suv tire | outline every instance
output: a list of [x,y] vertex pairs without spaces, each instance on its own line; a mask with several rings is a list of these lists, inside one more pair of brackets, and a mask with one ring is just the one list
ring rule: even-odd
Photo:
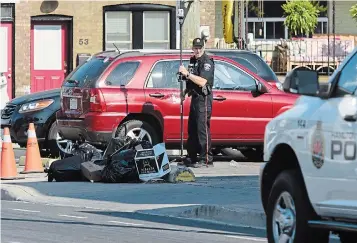
[[[308,226],[308,220],[314,219],[318,218],[312,207],[305,191],[301,187],[303,183],[297,171],[290,170],[281,172],[277,177],[273,185],[271,190],[267,207],[267,234],[269,243],[277,243],[276,238],[274,238],[274,232],[276,236],[279,229],[278,221],[274,221],[280,217],[274,214],[274,213],[279,204],[282,210],[281,224],[284,218],[286,223],[291,217],[295,223],[295,237],[294,242],[317,243],[329,243],[329,231],[324,230],[310,229]],[[289,201],[292,206],[284,204]],[[278,202],[279,200],[283,205]],[[292,210],[288,208],[293,208]]]
[[[147,135],[145,135],[144,139],[150,137],[151,141],[151,142],[153,146],[159,143],[160,143],[161,139],[159,139],[159,136],[155,129],[148,123],[144,121],[136,120],[130,120],[126,122],[119,126],[115,133],[115,137],[118,138],[124,138],[127,136],[133,137],[128,133],[136,133],[134,134],[140,133],[140,129],[141,130],[145,133],[147,133]],[[148,140],[150,139],[145,139]]]
[[[62,151],[65,150],[58,147],[62,145],[60,145],[58,144],[57,139],[57,135],[58,131],[57,127],[57,123],[55,120],[51,125],[49,129],[47,138],[46,142],[47,150],[47,154],[46,158],[48,156],[52,158],[59,158],[57,157],[63,158],[69,155],[70,155],[70,151],[66,151],[68,152]],[[68,148],[68,143],[66,148],[67,148],[70,150],[70,148]]]

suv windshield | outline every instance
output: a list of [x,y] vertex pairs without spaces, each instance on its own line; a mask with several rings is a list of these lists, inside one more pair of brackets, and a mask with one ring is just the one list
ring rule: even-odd
[[89,59],[86,62],[79,66],[72,72],[70,73],[64,81],[64,86],[73,86],[82,87],[86,86],[88,87],[94,85],[97,80],[102,73],[108,66],[112,61],[113,60],[108,58],[102,57],[93,57]]
[[230,51],[218,51],[216,52],[212,50],[208,51],[218,56],[222,56],[228,58],[229,58],[240,64],[244,66],[253,72],[259,75],[260,77],[269,82],[279,82],[279,81],[276,75],[266,62],[257,55],[253,53],[249,53]]

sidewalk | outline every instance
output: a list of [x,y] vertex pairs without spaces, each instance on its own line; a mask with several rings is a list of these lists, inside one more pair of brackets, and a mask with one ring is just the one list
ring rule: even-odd
[[218,222],[226,224],[255,227],[265,227],[265,218],[260,200],[258,171],[260,164],[256,163],[216,162],[214,168],[205,168],[193,169],[198,180],[193,183],[182,183],[178,184],[160,183],[134,184],[112,184],[81,182],[47,182],[46,174],[29,174],[25,180],[7,181],[2,181],[1,190],[2,200],[16,200],[57,205],[91,208],[109,211],[132,212],[170,217],[179,217]]

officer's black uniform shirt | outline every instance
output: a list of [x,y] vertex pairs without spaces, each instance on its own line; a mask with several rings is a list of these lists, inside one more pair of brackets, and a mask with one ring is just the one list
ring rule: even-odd
[[[201,77],[207,80],[207,84],[205,85],[209,85],[212,89],[214,81],[214,63],[213,59],[209,57],[205,52],[200,58],[196,59],[194,56],[190,58],[190,64],[194,64],[193,73],[193,74]],[[199,86],[191,81],[191,82],[190,86],[198,93],[196,94],[202,95],[202,87]]]

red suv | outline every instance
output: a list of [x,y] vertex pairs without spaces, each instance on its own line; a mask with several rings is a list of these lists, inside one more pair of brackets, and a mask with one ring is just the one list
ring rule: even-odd
[[[180,94],[177,74],[180,62],[179,52],[175,50],[163,51],[134,50],[121,53],[114,51],[102,52],[94,55],[84,63],[76,68],[64,81],[61,92],[61,108],[57,115],[58,128],[59,132],[64,138],[72,140],[85,140],[96,145],[106,145],[112,136],[123,136],[140,137],[148,140],[155,144],[164,140],[168,149],[178,149],[180,144]],[[281,91],[274,86],[270,85],[258,75],[231,59],[216,55],[212,55],[215,62],[214,97],[211,123],[212,145],[216,147],[236,147],[240,146],[261,147],[263,143],[265,127],[268,122],[279,113],[289,109],[294,103],[298,96]],[[190,97],[184,101],[184,136],[187,140],[187,123],[189,112]],[[183,55],[184,65],[187,66],[192,52],[184,51]]]

